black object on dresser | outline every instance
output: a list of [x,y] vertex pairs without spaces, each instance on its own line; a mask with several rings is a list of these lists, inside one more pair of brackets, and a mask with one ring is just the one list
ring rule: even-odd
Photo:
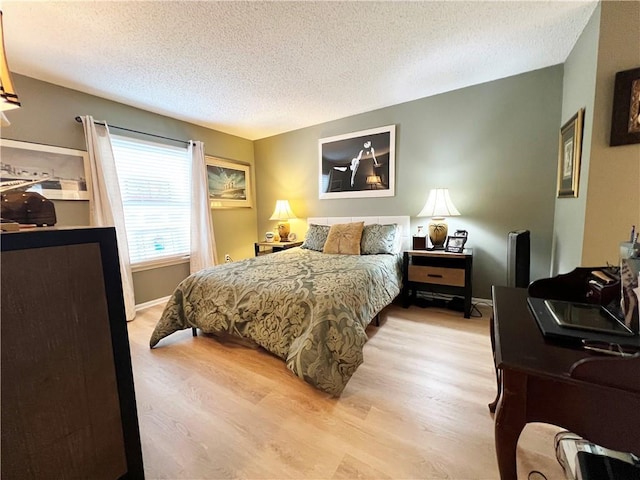
[[2,266],[1,273],[1,420],[2,478],[144,478],[144,474],[131,362],[115,233],[114,228],[81,228],[73,229],[44,228],[1,234]]
[[0,213],[3,220],[10,220],[20,224],[33,224],[39,226],[55,226],[57,219],[55,209],[53,202],[36,192],[14,191],[8,191],[1,194],[0,199]]
[[417,291],[427,291],[455,295],[462,295],[464,299],[464,318],[470,318],[472,303],[472,267],[473,253],[472,249],[465,249],[460,253],[452,253],[439,250],[408,250],[403,253],[403,287],[402,294],[404,307],[408,307],[411,301],[415,301]]

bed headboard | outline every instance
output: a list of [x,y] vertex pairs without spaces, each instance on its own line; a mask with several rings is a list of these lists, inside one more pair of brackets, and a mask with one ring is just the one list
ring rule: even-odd
[[311,217],[307,218],[307,224],[329,225],[364,221],[364,225],[373,224],[399,224],[402,228],[402,250],[409,249],[411,248],[410,216],[361,216],[359,217]]

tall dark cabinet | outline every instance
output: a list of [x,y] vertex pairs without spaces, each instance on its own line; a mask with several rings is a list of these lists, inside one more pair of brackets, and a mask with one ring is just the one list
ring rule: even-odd
[[114,228],[42,229],[1,234],[0,284],[1,354],[1,478],[88,478],[95,479],[144,478],[143,465],[130,354]]

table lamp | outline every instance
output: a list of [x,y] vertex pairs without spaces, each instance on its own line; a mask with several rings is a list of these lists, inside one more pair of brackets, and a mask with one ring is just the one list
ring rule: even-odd
[[377,189],[380,184],[381,186],[381,177],[378,175],[371,175],[366,177],[366,184],[370,186],[370,189]]
[[297,218],[291,209],[288,200],[277,200],[275,208],[270,220],[278,220],[278,233],[281,242],[287,242],[290,231],[290,224],[287,220]]
[[428,226],[429,238],[432,244],[432,249],[443,249],[448,233],[448,227],[444,217],[453,216],[459,216],[460,212],[456,208],[452,202],[447,188],[437,188],[430,191],[426,204],[417,216],[420,217],[433,217]]
[[18,96],[14,87],[5,52],[4,43],[4,37],[2,21],[2,11],[0,11],[0,92],[0,111],[4,111],[13,109],[20,108],[21,104],[19,101]]

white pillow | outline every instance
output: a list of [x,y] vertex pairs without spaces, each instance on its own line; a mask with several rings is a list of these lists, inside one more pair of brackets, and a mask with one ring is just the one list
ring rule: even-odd
[[402,229],[402,225],[398,224],[396,224],[396,229],[394,241],[393,253],[398,254],[402,252],[403,244]]

